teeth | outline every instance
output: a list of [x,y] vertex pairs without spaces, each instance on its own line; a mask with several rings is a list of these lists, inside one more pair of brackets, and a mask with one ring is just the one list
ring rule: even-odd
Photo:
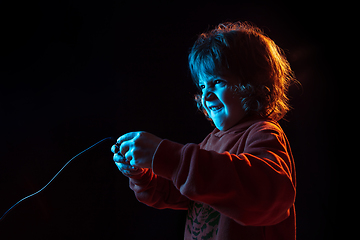
[[210,108],[210,110],[215,111],[213,110],[218,110],[223,107],[220,106],[213,106],[208,108]]

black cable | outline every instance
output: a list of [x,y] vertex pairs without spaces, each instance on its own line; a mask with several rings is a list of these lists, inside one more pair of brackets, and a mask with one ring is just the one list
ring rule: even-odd
[[12,206],[1,216],[0,221],[2,221],[7,214],[17,205],[21,202],[29,198],[34,196],[42,191],[53,181],[68,164],[74,159],[80,155],[85,152],[102,142],[109,139],[114,141],[115,140],[111,137],[108,137],[101,140],[84,150],[79,153],[69,160],[55,175],[46,185],[36,192],[27,196],[20,200]]

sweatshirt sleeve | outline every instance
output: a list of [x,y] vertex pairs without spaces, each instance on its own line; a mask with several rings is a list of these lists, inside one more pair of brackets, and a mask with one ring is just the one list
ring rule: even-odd
[[288,150],[286,138],[280,129],[275,127],[260,126],[251,130],[246,140],[243,152],[238,154],[222,153],[200,149],[198,144],[189,144],[183,145],[166,140],[162,141],[155,154],[153,161],[153,169],[156,174],[172,181],[174,186],[179,190],[181,194],[192,200],[205,203],[243,225],[256,226],[261,226],[277,224],[288,217],[295,198],[295,179],[293,179],[293,160],[291,154]]
[[137,199],[141,202],[147,205],[155,208],[162,209],[169,208],[179,210],[187,210],[190,200],[181,194],[178,189],[175,188],[172,182],[153,173],[152,169],[145,169],[141,175],[137,175],[129,178],[129,183],[130,187],[134,192]]

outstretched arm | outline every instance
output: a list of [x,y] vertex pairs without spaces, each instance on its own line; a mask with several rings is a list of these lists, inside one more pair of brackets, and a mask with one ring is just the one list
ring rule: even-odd
[[253,130],[236,155],[228,152],[219,153],[202,149],[196,144],[189,144],[183,145],[166,140],[162,141],[155,154],[153,162],[153,169],[156,174],[172,181],[174,185],[185,196],[192,200],[207,204],[243,225],[260,226],[277,224],[287,218],[290,214],[290,208],[294,205],[295,193],[295,182],[293,170],[293,160],[291,154],[288,150],[285,136],[278,129],[260,126]]
[[159,138],[149,133],[143,132],[131,132],[120,137],[115,145],[113,145],[111,149],[114,154],[113,158],[118,168],[125,176],[129,177],[130,188],[134,191],[138,200],[150,206],[161,209],[165,208],[178,209],[187,209],[189,204],[189,199],[182,195],[175,187],[172,182],[156,175],[151,169],[153,155],[162,139]]

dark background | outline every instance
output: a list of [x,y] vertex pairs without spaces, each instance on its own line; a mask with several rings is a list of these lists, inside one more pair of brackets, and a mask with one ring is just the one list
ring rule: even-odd
[[[193,100],[196,89],[192,83],[187,66],[187,53],[199,34],[224,21],[252,21],[284,49],[302,87],[290,88],[291,103],[294,108],[281,123],[291,143],[296,163],[298,183],[296,204],[298,239],[316,240],[331,239],[336,228],[334,217],[337,212],[337,174],[329,152],[332,148],[328,130],[334,123],[332,113],[336,106],[332,96],[334,74],[333,53],[328,50],[333,44],[328,32],[330,28],[328,21],[332,10],[328,5],[326,11],[319,6],[309,7],[309,3],[289,1],[286,5],[270,1],[259,2],[241,1],[230,4],[212,2],[200,3],[174,2],[168,1],[145,3],[141,1],[132,3],[117,1],[13,1],[1,5],[0,111],[1,121],[0,166],[0,215],[20,199],[40,189],[74,155],[105,137],[118,137],[126,132],[142,130],[181,143],[200,142],[213,128],[197,110]],[[45,191],[15,207],[0,224],[0,239],[84,239],[88,237],[98,237],[105,239],[183,239],[185,212],[170,210],[156,210],[137,202],[132,191],[128,188],[128,181],[115,167],[110,150],[112,143],[107,141],[75,159]]]

